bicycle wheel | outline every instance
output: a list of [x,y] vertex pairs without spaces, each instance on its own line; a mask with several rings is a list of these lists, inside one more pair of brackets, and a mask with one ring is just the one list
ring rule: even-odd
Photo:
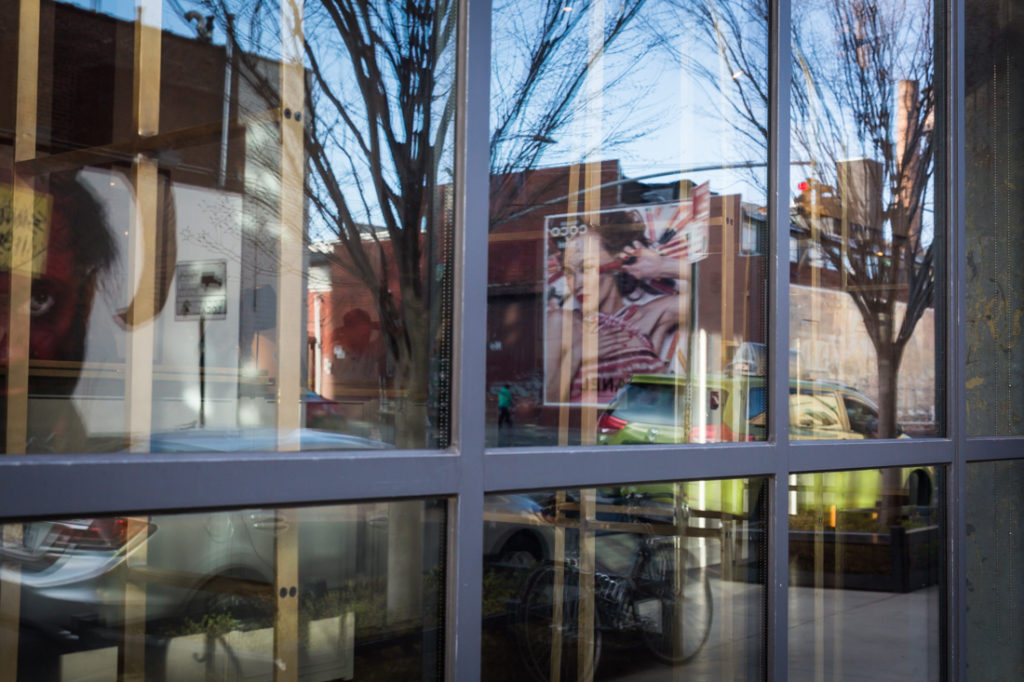
[[[536,568],[527,581],[517,609],[516,629],[524,663],[531,676],[540,682],[552,680],[552,655],[557,655],[559,662],[557,668],[559,682],[575,682],[579,676],[578,654],[581,641],[578,625],[580,598],[579,571],[572,567],[566,567],[563,574],[561,620],[556,623],[555,612],[555,587],[556,567],[550,563]],[[595,606],[592,663],[582,672],[589,677],[596,671],[601,652],[601,635]],[[556,633],[561,635],[561,646],[556,646]]]
[[[682,550],[685,564],[678,577],[682,584],[676,585],[676,550],[671,542],[655,544],[646,555],[635,576],[632,607],[644,643],[659,660],[673,664],[685,663],[698,654],[710,635],[713,611],[712,596],[706,567],[699,566],[694,556],[688,550]],[[677,619],[678,608],[683,611]]]

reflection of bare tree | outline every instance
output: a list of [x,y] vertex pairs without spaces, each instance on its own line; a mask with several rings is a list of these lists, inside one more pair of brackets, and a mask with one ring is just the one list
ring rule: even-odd
[[[813,205],[797,223],[807,235],[820,244],[827,259],[845,280],[846,290],[857,307],[876,352],[879,387],[879,437],[897,436],[896,415],[898,374],[903,352],[924,312],[932,303],[934,284],[934,240],[924,232],[924,207],[932,177],[933,145],[934,76],[932,16],[928,0],[908,4],[854,0],[836,0],[827,6],[838,41],[838,57],[827,61],[817,54],[818,72],[799,48],[796,60],[808,83],[808,108],[794,112],[795,130],[808,133],[793,135],[799,145],[807,149],[818,178],[837,189],[842,203],[838,215],[816,220]],[[821,116],[814,110],[818,106],[832,106],[849,115]],[[897,301],[907,303],[901,320],[897,320]],[[870,162],[850,161],[851,157],[867,157]],[[843,143],[853,133],[853,143]]]
[[[931,4],[926,0],[905,3],[885,0],[830,0],[805,17],[795,5],[792,29],[794,68],[791,86],[792,158],[809,160],[811,189],[794,218],[794,229],[817,248],[838,276],[860,313],[877,355],[880,412],[878,436],[895,437],[898,372],[903,352],[925,310],[931,305],[934,286],[934,244],[923,220],[931,184],[933,164],[934,62]],[[767,26],[768,0],[743,0],[733,3],[704,2],[694,13],[706,45],[712,48],[729,73],[699,65],[695,68],[707,86],[722,95],[741,122],[742,131],[766,155],[768,138],[763,115],[768,103],[766,41],[749,39],[751,20]],[[807,26],[824,22],[832,35],[810,34]],[[897,319],[897,302],[907,303],[902,319]]]
[[[523,188],[523,174],[541,165],[546,150],[556,143],[585,103],[586,95],[580,92],[593,69],[600,69],[605,80],[603,91],[636,73],[631,67],[605,71],[602,59],[613,52],[625,55],[630,66],[638,65],[650,49],[644,36],[626,31],[636,20],[647,0],[626,0],[617,3],[589,0],[569,5],[562,0],[547,0],[542,3],[502,3],[495,8],[494,70],[492,80],[492,129],[490,141],[490,165],[491,181],[490,224],[492,229],[515,217],[523,205],[533,205],[556,189],[564,191],[564,187],[534,183],[529,185],[530,196],[518,196],[514,203],[508,200]],[[602,149],[608,149],[638,135],[637,100],[628,103],[627,129],[605,133]],[[598,38],[593,35],[595,15],[603,18]],[[638,88],[632,94],[639,100]]]
[[[402,3],[368,0],[323,0],[318,3],[271,1],[252,6],[232,0],[203,0],[202,9],[216,17],[220,26],[229,26],[242,81],[259,102],[248,104],[275,111],[281,106],[277,68],[259,53],[280,43],[282,7],[291,14],[304,5],[300,28],[303,42],[306,89],[304,117],[305,191],[309,213],[307,238],[338,240],[342,249],[325,255],[372,293],[393,374],[389,387],[406,400],[397,415],[396,440],[401,446],[423,446],[431,356],[447,321],[439,313],[440,291],[450,274],[434,277],[439,265],[447,261],[446,212],[440,187],[450,181],[456,12],[450,0],[412,0]],[[268,145],[246,145],[247,164],[274,173],[279,161],[274,122],[263,126]],[[271,191],[248,190],[249,201],[272,210],[277,199]],[[260,251],[273,251],[273,244],[255,244]]]
[[[310,238],[338,240],[342,248],[325,255],[372,292],[391,371],[390,387],[410,399],[398,411],[397,437],[399,445],[422,445],[432,363],[450,315],[442,312],[443,289],[450,284],[449,241],[453,130],[456,4],[450,0],[321,0],[315,3],[286,0],[270,0],[254,6],[234,0],[202,0],[196,4],[220,26],[229,26],[240,78],[259,101],[248,107],[274,111],[280,107],[278,74],[273,62],[257,54],[279,43],[282,6],[290,12],[302,5],[306,102],[303,121],[306,164],[304,182]],[[538,6],[529,2],[521,11],[515,51],[496,86],[497,122],[490,143],[493,173],[501,174],[536,167],[546,147],[570,121],[589,67],[618,40],[645,0],[629,0],[604,8],[603,27],[596,45],[587,19],[593,0],[571,5],[550,0]],[[246,146],[246,164],[275,173],[279,159],[275,121],[261,125],[268,144]],[[247,187],[247,200],[272,215],[277,201],[271,184],[269,192]],[[275,251],[272,241],[254,245],[262,253]],[[435,394],[443,398],[447,390],[440,385]],[[434,377],[444,381],[446,367]]]

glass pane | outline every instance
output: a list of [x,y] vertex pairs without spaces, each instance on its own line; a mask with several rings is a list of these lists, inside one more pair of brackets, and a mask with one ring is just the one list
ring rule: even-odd
[[[751,423],[747,384],[763,387],[766,373],[768,4],[743,0],[703,4],[592,0],[569,4],[552,1],[536,3],[494,3],[492,44],[488,309],[488,444],[493,445],[708,442],[764,439],[764,424]],[[607,411],[635,399],[630,390],[650,394],[660,406],[657,417],[625,430]]]
[[1024,580],[1024,524],[1020,512],[1024,502],[1024,461],[969,463],[966,472],[966,626],[967,640],[966,659],[968,680],[1014,679],[1024,668],[1024,629],[1019,626],[1024,616],[1024,592],[1019,588]]
[[1022,220],[1024,199],[1019,189],[1024,140],[1024,111],[1018,95],[1024,74],[1024,44],[1020,39],[1024,26],[1021,13],[993,0],[981,0],[965,5],[965,105],[966,227],[966,331],[967,351],[965,388],[968,433],[972,435],[1024,435],[1024,364],[1021,299],[1024,288],[1024,224]]
[[508,680],[764,679],[767,551],[767,478],[703,481],[489,495],[485,501],[482,679],[492,682]]
[[409,13],[383,0],[301,1],[98,0],[94,2],[6,2],[0,10],[1,78],[10,96],[0,116],[0,220],[0,323],[3,329],[2,432],[6,452],[271,450],[446,446],[448,439],[453,136],[454,11],[449,3],[423,3]]
[[940,306],[943,221],[937,213],[935,170],[941,166],[941,80],[936,67],[933,0],[841,0],[819,3],[804,1],[793,2],[793,68],[791,89],[790,348],[791,393],[832,391],[841,399],[837,425],[800,424],[790,433],[793,439],[845,439],[935,436],[942,434],[944,350]]
[[856,679],[891,680],[941,680],[946,657],[943,643],[946,522],[945,517],[945,470],[936,466],[791,475],[789,489],[789,562],[790,566],[788,680]]
[[377,680],[442,679],[446,501],[430,500],[282,509],[261,509],[139,517],[96,517],[8,524],[3,527],[0,639],[11,655],[0,658],[2,678],[48,682],[75,680],[301,680],[372,679]]

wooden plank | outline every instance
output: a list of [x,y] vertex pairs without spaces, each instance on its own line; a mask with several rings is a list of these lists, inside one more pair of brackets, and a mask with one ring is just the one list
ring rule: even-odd
[[274,594],[276,594],[274,624],[274,682],[294,682],[298,681],[299,651],[299,601],[298,594],[299,576],[298,553],[298,518],[296,510],[277,510],[279,520],[275,534],[275,573]]
[[289,434],[301,427],[301,408],[300,393],[304,385],[301,363],[305,350],[305,328],[301,321],[306,304],[303,283],[304,241],[304,154],[303,125],[300,117],[305,101],[303,57],[303,4],[297,0],[287,0],[281,3],[282,43],[280,69],[280,87],[282,116],[280,120],[280,141],[281,147],[279,213],[280,230],[276,341],[277,361],[277,427],[280,450],[298,450],[298,439],[288,439]]
[[[125,321],[129,329],[126,363],[128,381],[125,398],[127,435],[131,452],[144,452],[148,450],[152,424],[152,379],[154,330],[153,319],[156,313],[156,293],[157,243],[159,203],[158,171],[156,162],[139,154],[135,159],[131,175],[135,196],[132,218],[131,236],[126,259],[130,264],[128,282],[137,281],[136,292]],[[138,137],[149,137],[159,134],[162,26],[161,0],[136,0],[135,59],[133,67],[133,124]]]
[[[8,364],[6,383],[7,403],[5,446],[7,454],[24,454],[26,447],[28,419],[28,382],[31,280],[33,256],[33,216],[35,199],[33,186],[15,173],[12,177],[12,242],[9,267],[10,275],[10,291],[3,304],[7,306]],[[37,123],[40,7],[39,0],[21,0],[19,13],[17,81],[14,162],[35,156]],[[19,565],[10,563],[3,566],[7,577],[0,585],[0,682],[16,682],[18,675],[18,655],[21,585]],[[2,541],[4,546],[21,547],[23,525],[10,523],[3,526]]]
[[[564,582],[566,557],[565,536],[565,527],[557,524],[554,531],[554,571],[552,595],[552,605],[553,609],[550,666],[550,682],[561,682],[561,667],[563,640]],[[565,501],[565,490],[559,490],[556,494],[556,509]],[[558,521],[558,514],[556,510],[556,522]]]
[[128,250],[129,270],[134,274],[129,280],[137,279],[137,287],[125,322],[129,330],[126,357],[126,377],[125,398],[126,428],[130,452],[145,452],[149,450],[152,427],[153,369],[154,357],[156,289],[158,197],[159,192],[157,166],[153,161],[139,157],[131,173],[135,192],[132,227]]
[[[10,271],[10,292],[7,298],[8,344],[6,443],[6,454],[23,454],[26,448],[30,327],[29,303],[34,249],[45,249],[45,244],[33,245],[33,218],[35,203],[34,184],[14,172],[12,179],[13,190],[12,194],[13,210],[10,262],[2,264]],[[40,4],[38,0],[21,0],[19,12],[17,82],[14,163],[35,157],[37,139]]]
[[[301,317],[306,304],[303,286],[304,200],[304,151],[303,128],[300,116],[305,104],[303,12],[303,3],[298,0],[284,0],[280,5],[281,46],[280,77],[280,97],[282,113],[279,126],[281,147],[279,213],[280,226],[276,340],[277,362],[277,410],[276,423],[279,450],[298,450],[298,439],[288,440],[288,436],[301,426],[300,392],[304,384],[301,368],[306,336]],[[275,585],[277,593],[274,634],[274,682],[296,682],[299,673],[298,630],[298,518],[295,510],[279,510],[283,522],[276,537]]]
[[[684,648],[687,604],[685,599],[687,582],[689,578],[686,566],[688,537],[701,534],[706,528],[691,528],[681,523],[677,533],[673,534],[674,572],[672,578],[675,601],[673,611],[673,651],[675,656],[681,657]],[[674,507],[678,518],[684,518],[686,497],[685,483],[673,483]],[[683,666],[676,665],[673,669],[673,682],[682,682],[687,678]]]
[[588,682],[594,679],[595,626],[596,622],[595,609],[596,536],[589,525],[595,517],[596,488],[580,489],[581,518],[584,526],[579,530],[580,542],[578,598],[579,602],[578,627],[577,677],[579,682]]
[[[566,447],[569,443],[571,385],[574,378],[572,370],[573,343],[574,315],[571,308],[567,309],[563,306],[561,321],[560,351],[559,416],[558,444]],[[568,215],[567,222],[575,221],[578,210],[578,196],[580,177],[580,164],[572,164],[569,168]],[[575,280],[579,273],[566,272],[567,296],[574,296]],[[567,254],[563,253],[563,268]],[[567,242],[565,251],[569,251]],[[549,335],[553,330],[546,330]]]
[[599,239],[588,238],[583,240],[583,292],[581,338],[582,346],[580,368],[582,385],[581,402],[580,442],[583,446],[596,444],[597,429],[596,404],[598,400],[599,366],[599,299],[600,277],[599,269],[601,245]]
[[[219,141],[225,129],[222,121],[218,120],[158,133],[142,137],[134,137],[125,141],[62,152],[52,155],[21,160],[15,164],[16,171],[24,177],[80,168],[92,165],[104,165],[114,163],[132,163],[139,154],[146,155],[165,149],[200,145]],[[261,121],[278,121],[281,117],[281,109],[276,107],[245,116],[246,125],[231,121],[226,128],[228,133],[244,133],[251,123]]]
[[[739,197],[735,195],[728,195],[720,198],[722,208],[721,231],[721,287],[721,315],[720,362],[724,365],[728,360],[727,350],[733,343],[735,311],[734,275],[736,234],[741,216],[741,208],[738,215],[733,209],[740,209]],[[716,368],[716,371],[724,371],[724,366]]]
[[[588,67],[585,78],[584,123],[586,130],[587,160],[585,164],[583,189],[585,220],[591,224],[600,223],[602,172],[603,164],[604,68],[606,0],[599,0],[591,4],[588,31]],[[587,239],[584,260],[582,353],[581,366],[583,385],[580,428],[582,445],[596,444],[597,432],[597,410],[599,370],[599,339],[598,324],[600,240]]]
[[[5,578],[0,584],[0,682],[17,682],[18,647],[20,624],[20,606],[21,586],[19,565],[14,563],[4,563]],[[21,547],[23,526],[19,523],[8,523],[3,526],[2,539],[3,547]]]
[[213,576],[194,572],[162,569],[143,564],[130,566],[127,571],[127,580],[135,585],[151,584],[192,590],[201,587],[204,592],[235,595],[240,597],[270,600],[274,599],[274,585],[263,581],[224,576]]
[[[156,272],[158,255],[159,179],[156,162],[140,154],[136,158],[131,175],[135,196],[127,257],[132,275],[129,281],[137,280],[137,287],[126,321],[129,331],[126,356],[125,420],[130,452],[146,452],[149,448],[152,429],[152,376],[156,305]],[[140,138],[159,134],[162,33],[162,0],[137,0],[134,33],[133,95],[132,108],[135,132]],[[145,676],[146,602],[146,586],[125,581],[124,589],[124,624],[121,657],[121,679],[126,681],[143,680]],[[148,543],[144,542],[130,555],[128,567],[147,563]],[[148,525],[148,517],[129,518],[129,533]]]
[[146,583],[132,582],[126,579],[133,567],[146,565],[148,556],[148,533],[149,519],[145,517],[127,517],[127,537],[132,538],[140,536],[144,539],[127,555],[126,562],[128,568],[124,585],[123,629],[123,639],[121,681],[126,682],[142,682],[145,678],[145,646],[147,615]]

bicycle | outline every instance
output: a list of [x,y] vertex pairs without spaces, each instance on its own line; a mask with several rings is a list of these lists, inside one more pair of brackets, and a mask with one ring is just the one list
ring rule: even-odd
[[[594,598],[593,658],[582,671],[584,677],[590,677],[597,671],[600,659],[603,633],[625,633],[637,636],[656,659],[667,664],[684,664],[700,653],[710,634],[713,611],[712,596],[707,571],[686,548],[676,546],[674,537],[646,536],[638,542],[629,572],[621,576],[597,569],[593,575]],[[556,581],[560,567],[551,561],[541,564],[528,577],[515,611],[518,640],[528,671],[537,680],[551,680],[553,654],[558,657],[558,676],[561,682],[574,681],[579,677],[579,610],[582,597],[579,562],[574,558],[561,563],[561,618],[556,620]],[[684,563],[682,570],[676,573],[676,556],[682,556]],[[677,623],[676,610],[680,604],[683,609]],[[561,647],[556,647],[556,635],[560,635]]]

